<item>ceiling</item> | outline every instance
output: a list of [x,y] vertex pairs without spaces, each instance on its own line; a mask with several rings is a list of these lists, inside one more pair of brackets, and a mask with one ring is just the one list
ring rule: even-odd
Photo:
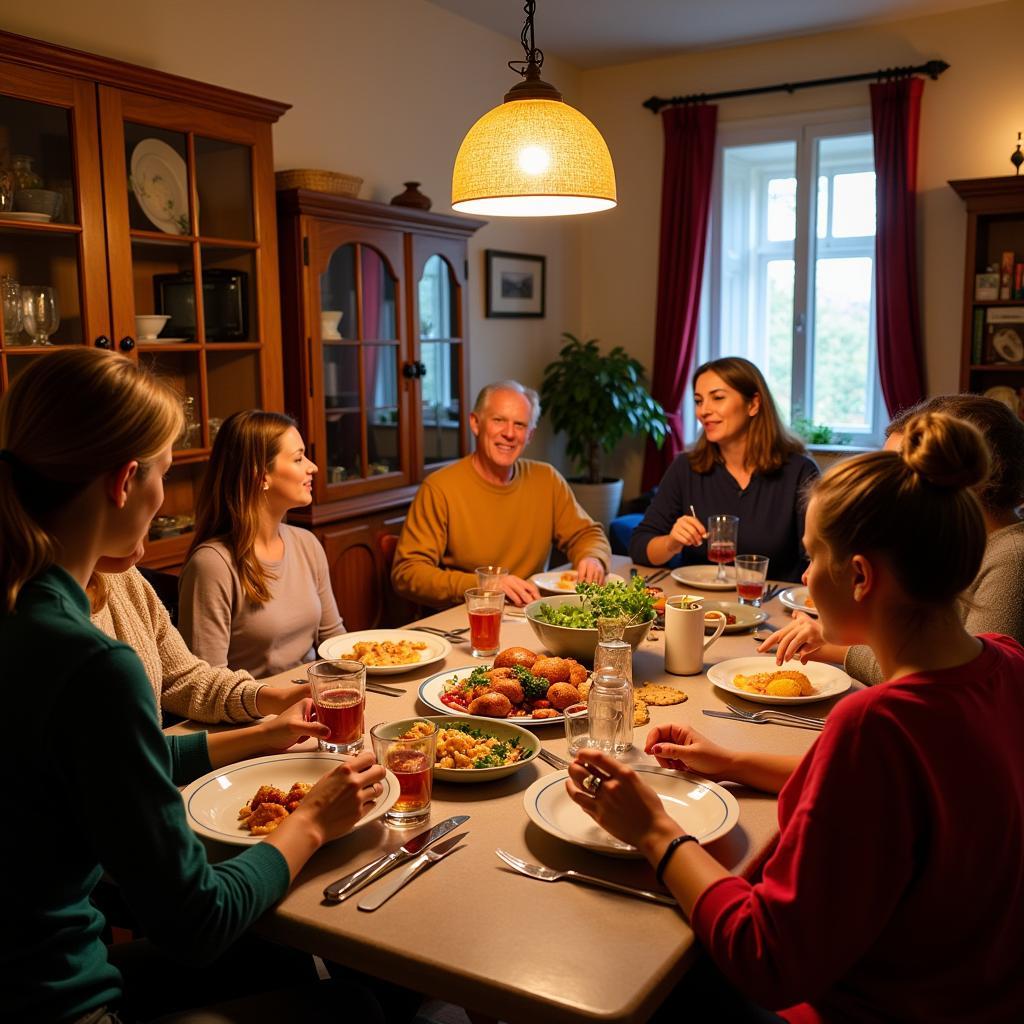
[[[870,23],[922,16],[989,4],[995,0],[539,0],[535,16],[535,41],[542,50],[581,68],[589,69],[656,58],[687,51],[721,48],[740,44],[845,28]],[[525,18],[523,0],[428,0],[437,5],[489,29],[518,40]]]

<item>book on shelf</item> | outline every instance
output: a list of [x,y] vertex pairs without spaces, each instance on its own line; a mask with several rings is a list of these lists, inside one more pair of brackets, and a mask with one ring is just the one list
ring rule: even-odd
[[981,363],[984,348],[985,326],[985,314],[986,312],[984,308],[975,308],[973,315],[973,326],[971,360],[972,365],[977,365]]
[[1001,256],[1000,273],[1000,283],[999,300],[1007,300],[1011,299],[1012,295],[1014,268],[1015,257],[1013,251],[1004,251]]

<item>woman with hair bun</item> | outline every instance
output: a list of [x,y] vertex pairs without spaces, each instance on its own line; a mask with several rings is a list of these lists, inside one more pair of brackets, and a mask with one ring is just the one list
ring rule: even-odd
[[[965,628],[970,634],[1002,633],[1024,644],[1024,522],[1016,511],[1024,502],[1024,423],[1003,403],[975,394],[954,394],[934,397],[897,416],[887,427],[886,450],[898,450],[903,442],[907,423],[924,412],[942,412],[974,425],[985,439],[990,457],[990,474],[974,489],[981,505],[986,533],[986,549],[979,571],[960,596],[959,605]],[[788,625],[769,636],[758,649],[764,653],[777,648],[777,663],[793,658],[841,663],[848,675],[869,685],[881,681],[882,673],[870,649],[862,645],[850,647],[825,643],[819,621],[798,613]]]
[[195,973],[183,971],[171,985],[127,987],[101,939],[105,919],[90,899],[104,872],[113,878],[151,943],[193,965],[212,961],[280,898],[300,869],[323,842],[346,833],[378,797],[384,772],[366,753],[326,774],[275,832],[230,860],[213,866],[187,823],[178,785],[254,753],[284,750],[300,735],[327,732],[303,719],[304,706],[251,729],[219,734],[164,737],[150,685],[136,652],[93,626],[85,588],[102,559],[127,559],[136,551],[163,499],[163,480],[183,418],[177,393],[126,358],[92,349],[68,349],[33,359],[0,401],[0,648],[8,693],[31,691],[31,716],[7,732],[0,750],[0,776],[31,820],[9,833],[4,911],[11,940],[3,957],[4,1010],[15,1020],[106,1022],[134,996],[183,1000]]
[[[1020,1021],[1024,1016],[1024,761],[1019,750],[1024,727],[1024,647],[1004,635],[971,636],[964,628],[956,598],[977,574],[987,543],[982,509],[973,490],[987,474],[988,453],[976,428],[942,413],[925,413],[907,422],[901,452],[868,453],[836,465],[814,487],[807,511],[804,541],[810,560],[806,578],[828,642],[870,645],[886,681],[840,699],[806,756],[795,758],[724,749],[686,725],[657,726],[648,735],[646,749],[663,766],[778,793],[779,839],[756,880],[734,877],[667,815],[658,798],[631,768],[596,750],[580,750],[565,783],[571,799],[619,840],[635,845],[669,887],[727,983],[758,1006],[774,1010],[786,1021]],[[734,1011],[719,994],[715,1019],[767,1019],[752,1005]],[[608,775],[595,792],[585,786],[590,765]],[[696,1014],[684,983],[675,995],[680,1005]]]
[[649,508],[630,539],[629,554],[635,563],[648,565],[706,563],[705,524],[710,515],[727,514],[739,516],[739,551],[769,556],[771,578],[790,581],[799,579],[807,562],[799,542],[803,531],[803,490],[819,471],[805,452],[804,444],[784,427],[769,388],[759,369],[745,358],[730,356],[702,364],[693,375],[693,394],[696,414],[704,430],[691,450],[677,457],[668,469]]
[[284,523],[288,511],[312,502],[312,481],[318,467],[309,459],[294,419],[278,413],[250,410],[228,416],[218,432],[197,503],[196,532],[180,581],[180,632],[194,654],[214,666],[246,671],[257,678],[273,675],[315,658],[319,643],[345,631],[332,589],[328,564],[322,547],[312,532]]

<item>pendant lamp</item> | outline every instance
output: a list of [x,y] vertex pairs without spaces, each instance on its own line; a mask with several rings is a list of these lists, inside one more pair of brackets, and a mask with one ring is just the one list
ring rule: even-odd
[[525,79],[511,88],[501,104],[482,116],[467,133],[456,156],[452,184],[452,206],[455,211],[490,216],[562,216],[607,210],[617,205],[614,169],[606,143],[596,128],[583,114],[563,101],[559,91],[539,78],[544,54],[534,46],[533,22],[536,0],[525,0],[526,21],[521,37],[526,59],[508,64]]

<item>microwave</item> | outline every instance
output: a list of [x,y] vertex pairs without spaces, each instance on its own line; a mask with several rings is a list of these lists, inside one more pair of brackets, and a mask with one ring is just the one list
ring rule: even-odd
[[[202,272],[202,281],[205,335],[207,341],[243,341],[249,339],[248,320],[248,276],[243,270],[207,269]],[[155,312],[172,317],[162,332],[164,336],[196,339],[196,324],[194,274],[190,272],[154,275]]]

